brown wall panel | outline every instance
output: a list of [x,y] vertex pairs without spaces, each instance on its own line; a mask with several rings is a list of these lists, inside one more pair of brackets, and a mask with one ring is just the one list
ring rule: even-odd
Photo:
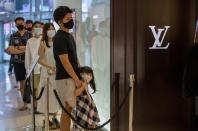
[[[195,27],[195,0],[121,0],[112,0],[112,36],[111,40],[112,46],[112,77],[116,72],[121,73],[119,96],[120,96],[120,103],[127,92],[126,92],[128,84],[128,77],[131,72],[136,74],[135,105],[134,130],[137,131],[164,131],[188,131],[190,113],[188,100],[181,97],[181,89],[182,75],[188,50],[192,47]],[[148,50],[153,44],[155,39],[149,27],[150,25],[154,25],[158,28],[163,28],[167,25],[171,27],[166,34],[163,45],[166,45],[169,41],[171,46],[166,50]],[[119,129],[113,128],[113,131],[128,131],[128,103],[122,110],[119,117]],[[114,124],[111,126],[118,126]]]
[[[138,9],[137,24],[139,25],[137,31],[140,36],[138,36],[137,49],[138,49],[137,56],[138,57],[137,76],[142,76],[142,80],[138,80],[138,86],[136,90],[135,105],[135,115],[134,124],[135,130],[139,131],[149,129],[153,131],[162,130],[187,130],[189,120],[186,116],[190,117],[189,110],[184,111],[184,109],[188,109],[188,103],[185,104],[186,101],[181,97],[181,86],[183,69],[187,51],[192,45],[193,39],[192,35],[194,31],[194,4],[193,0],[188,1],[186,0],[160,0],[162,1],[154,0],[139,0],[137,5]],[[155,39],[148,25],[154,25],[158,28],[163,28],[167,25],[172,27],[168,31],[165,37],[163,45],[166,45],[169,41],[171,46],[166,50],[148,50],[153,44]],[[145,70],[144,75],[140,70]]]
[[[112,56],[113,60],[112,61],[112,76],[116,73],[120,73],[120,78],[119,99],[119,103],[122,103],[121,102],[127,93],[128,88],[128,84],[129,74],[134,72],[134,25],[135,27],[134,20],[135,11],[134,4],[134,0],[129,1],[127,0],[119,1],[121,0],[113,0],[112,3],[112,40],[111,38],[112,46]],[[127,101],[120,113],[118,118],[113,122],[112,127],[112,131],[127,131],[128,129],[128,118],[129,118],[128,114],[129,110],[128,109],[129,105]],[[119,121],[119,126],[118,124],[117,126],[115,121]]]

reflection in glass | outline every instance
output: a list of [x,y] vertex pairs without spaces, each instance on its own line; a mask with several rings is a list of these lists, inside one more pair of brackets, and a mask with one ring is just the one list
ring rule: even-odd
[[14,0],[0,0],[0,12],[9,11],[14,11],[15,9],[14,5],[15,6]]
[[[82,0],[82,9],[81,19],[77,19],[76,26],[76,40],[78,57],[82,66],[86,65],[92,67],[94,71],[95,79],[96,83],[97,91],[96,93],[92,95],[98,109],[101,121],[100,125],[107,121],[110,117],[110,0]],[[104,128],[110,130],[110,125],[108,125]]]
[[195,30],[194,43],[197,44],[198,42],[198,21],[197,19],[196,29]]

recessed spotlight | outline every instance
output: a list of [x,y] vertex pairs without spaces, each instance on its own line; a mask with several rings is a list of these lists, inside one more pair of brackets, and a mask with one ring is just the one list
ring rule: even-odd
[[98,19],[98,17],[99,16],[95,15],[94,14],[93,19]]

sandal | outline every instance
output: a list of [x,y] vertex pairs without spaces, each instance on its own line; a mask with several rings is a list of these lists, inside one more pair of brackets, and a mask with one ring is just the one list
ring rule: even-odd
[[[55,124],[53,122],[49,121],[49,128],[50,130],[54,130],[57,129]],[[43,128],[45,128],[45,120],[43,120]]]
[[59,120],[58,122],[57,118],[52,118],[52,122],[57,126],[55,127],[59,129],[60,127]]
[[28,110],[28,107],[24,106],[20,108],[19,111],[23,111]]

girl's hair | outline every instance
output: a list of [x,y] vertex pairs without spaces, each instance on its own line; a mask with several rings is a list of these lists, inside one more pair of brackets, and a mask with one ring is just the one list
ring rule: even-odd
[[[54,26],[53,27],[55,26],[51,23],[47,23],[45,24],[44,25],[43,30],[42,41],[45,42],[46,45],[49,49],[50,47],[48,41],[48,37],[47,32],[50,28],[50,26]],[[55,29],[55,28],[54,27],[54,29]]]
[[90,81],[90,85],[93,90],[94,90],[93,95],[96,91],[96,86],[95,82],[94,75],[92,68],[88,67],[89,66],[85,66],[80,68],[80,73],[85,73],[92,74],[92,80]]

